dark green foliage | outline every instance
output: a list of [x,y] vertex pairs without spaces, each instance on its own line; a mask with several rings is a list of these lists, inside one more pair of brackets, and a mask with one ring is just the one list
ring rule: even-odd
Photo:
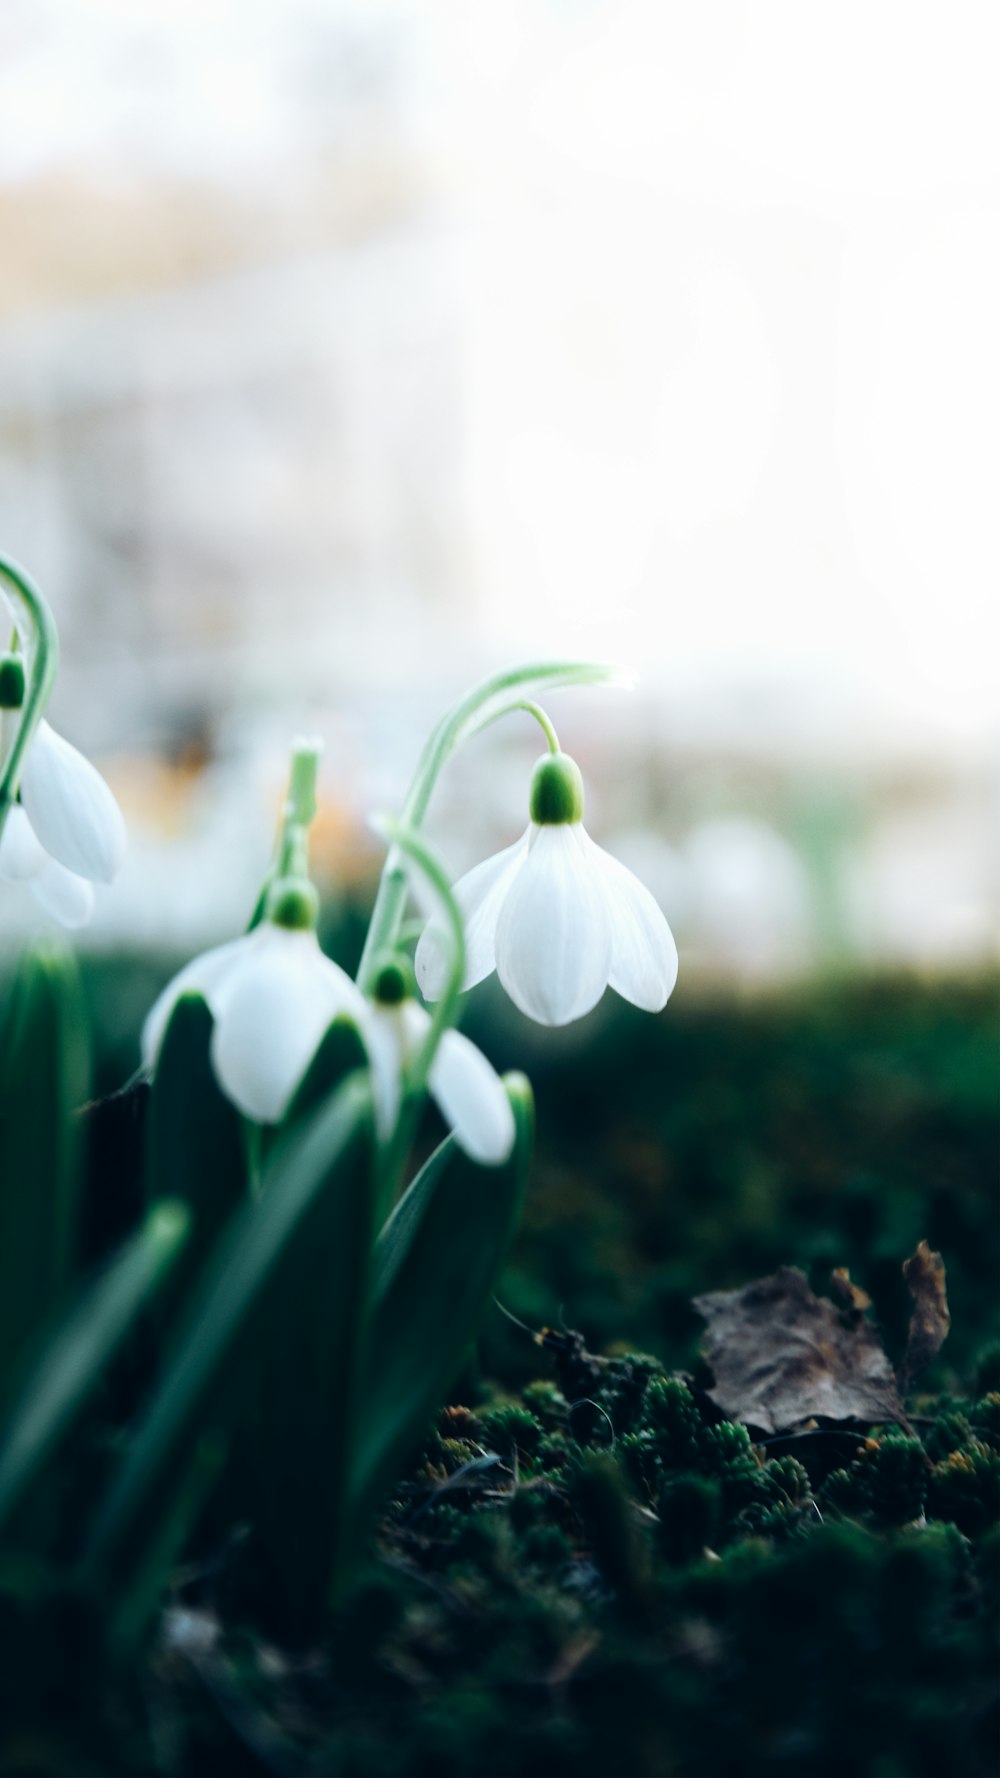
[[920,1441],[894,1428],[880,1437],[864,1440],[851,1467],[833,1471],[820,1490],[824,1506],[878,1526],[899,1525],[917,1520],[924,1511],[930,1472],[929,1459]]
[[78,1115],[88,1093],[90,1069],[89,1044],[76,965],[69,953],[51,944],[26,953],[15,978],[0,1043],[0,1080],[4,1089],[0,1110],[0,1260],[5,1261],[0,1292],[0,1403],[47,1323],[67,1301],[80,1265],[79,1196],[80,1133]]
[[1000,1458],[991,1446],[973,1438],[962,1449],[954,1451],[942,1462],[935,1465],[930,1477],[929,1497],[931,1510],[936,1518],[950,1521],[968,1536],[977,1536],[995,1524],[1000,1503]]
[[992,1392],[973,1404],[969,1411],[969,1420],[978,1438],[983,1442],[990,1444],[995,1450],[1000,1448],[1000,1392]]
[[[945,1256],[954,1323],[927,1385],[966,1391],[981,1364],[976,1396],[1000,1387],[1000,1351],[994,1339],[1000,1251],[997,1187],[996,994],[992,983],[921,984],[883,979],[834,985],[818,992],[712,1003],[678,992],[663,1018],[649,1019],[608,995],[588,1022],[587,1043],[532,1028],[489,985],[470,999],[467,1029],[500,1066],[513,1058],[530,1073],[541,1112],[537,1157],[524,1223],[501,1294],[506,1307],[536,1327],[564,1316],[600,1352],[622,1339],[692,1373],[704,1328],[690,1301],[704,1291],[737,1288],[788,1263],[806,1269],[814,1290],[826,1291],[831,1268],[843,1265],[874,1299],[891,1360],[901,1359],[912,1301],[899,1267],[923,1237]],[[490,1373],[526,1380],[533,1366],[531,1348],[500,1320],[489,1330],[486,1357]]]
[[953,1451],[961,1449],[971,1437],[971,1427],[969,1419],[961,1412],[943,1412],[924,1436],[924,1448],[931,1461],[935,1462],[945,1458]]
[[608,1453],[587,1453],[569,1470],[568,1497],[579,1518],[585,1540],[600,1577],[629,1615],[641,1615],[646,1604],[648,1584],[648,1554],[633,1503],[621,1468]]
[[566,1421],[567,1404],[556,1384],[547,1380],[538,1380],[525,1385],[522,1396],[525,1407],[533,1413],[543,1427],[549,1431],[563,1428]]
[[363,1399],[352,1466],[352,1512],[359,1521],[373,1511],[383,1490],[418,1440],[426,1420],[454,1377],[458,1357],[475,1332],[522,1203],[533,1134],[534,1110],[530,1087],[523,1076],[511,1075],[504,1080],[514,1113],[517,1134],[513,1152],[504,1166],[485,1169],[468,1160],[450,1136],[438,1149],[401,1200],[379,1236],[372,1256],[370,1341],[362,1385]]
[[977,1390],[985,1394],[1000,1392],[1000,1340],[993,1340],[980,1350],[975,1369],[975,1383]]
[[39,1473],[70,1434],[102,1382],[106,1368],[142,1306],[155,1300],[183,1251],[192,1220],[186,1207],[177,1201],[163,1200],[151,1210],[144,1226],[103,1274],[96,1278],[49,1337],[20,1379],[21,1393],[14,1395],[0,1434],[0,1532],[9,1534],[8,1520],[36,1484]]
[[[913,1467],[929,1473],[921,1442],[902,1431],[857,1436],[839,1505],[833,1476],[814,1492],[806,1462],[788,1452],[769,1459],[736,1424],[703,1420],[683,1378],[658,1378],[650,1385],[636,1440],[688,1423],[691,1466],[664,1474],[652,1506],[636,1488],[626,1450],[594,1451],[564,1427],[543,1435],[553,1467],[516,1478],[509,1456],[482,1469],[482,1426],[516,1424],[512,1399],[455,1407],[440,1416],[415,1467],[385,1505],[376,1563],[339,1609],[329,1650],[251,1684],[275,1743],[257,1741],[279,1769],[352,1774],[539,1774],[762,1778],[884,1778],[889,1771],[911,1778],[988,1778],[994,1769],[996,1549],[937,1516],[913,1522]],[[225,1683],[249,1686],[232,1636],[214,1654],[210,1687],[233,1703]],[[927,1401],[926,1441],[954,1433],[954,1401],[938,1415]],[[160,1680],[159,1713],[189,1712]],[[749,1507],[730,1499],[734,1472],[751,1485]],[[798,1449],[825,1442],[819,1428],[797,1438]],[[524,1392],[536,1405],[551,1398],[541,1382]],[[228,1729],[215,1724],[217,1769]]]
[[117,1624],[131,1628],[139,1609],[135,1598],[144,1592],[149,1546],[174,1517],[176,1495],[186,1487],[205,1435],[239,1424],[242,1403],[238,1391],[240,1347],[255,1340],[259,1329],[294,1306],[303,1261],[317,1250],[335,1253],[345,1220],[356,1221],[346,1206],[368,1193],[369,1101],[367,1089],[358,1077],[351,1077],[330,1104],[307,1122],[275,1157],[273,1189],[265,1189],[259,1205],[247,1205],[214,1252],[163,1385],[156,1394],[93,1529],[85,1559],[86,1585],[114,1600]]
[[530,1457],[538,1450],[542,1435],[542,1424],[529,1410],[517,1403],[503,1403],[479,1417],[480,1438],[490,1449],[506,1454],[516,1450],[520,1457]]
[[[429,1774],[664,1778],[985,1778],[996,1769],[998,1348],[986,1348],[995,1278],[993,1004],[973,989],[833,993],[811,1006],[684,1007],[655,1022],[605,1006],[583,1047],[511,1022],[509,1049],[539,1080],[543,1138],[524,1231],[498,1295],[541,1336],[536,1341],[492,1314],[456,1404],[425,1429],[414,1406],[410,1468],[363,1502],[374,1535],[351,1550],[368,1567],[303,1649],[277,1637],[273,1576],[262,1601],[258,1534],[215,1511],[186,1553],[152,1639],[109,1662],[99,1635],[106,1613],[59,1605],[49,1576],[0,1572],[0,1770]],[[819,1424],[754,1443],[707,1399],[689,1298],[792,1263],[808,1267],[817,1290],[841,1264],[873,1295],[892,1359],[901,1357],[910,1304],[898,1263],[923,1235],[946,1256],[953,1335],[908,1404],[913,1429]],[[221,1458],[206,1433],[192,1440],[173,1504],[184,1524]],[[110,1474],[127,1449],[122,1414],[106,1415],[85,1461]],[[395,1381],[421,1380],[421,1342],[402,1311],[385,1351],[402,1353]],[[490,1023],[501,1004],[486,992],[469,1009],[496,1061],[509,1040]],[[615,1347],[623,1334],[663,1356],[663,1363]],[[109,1074],[106,1041],[99,1055],[106,1083],[129,1072],[130,1053]],[[77,1491],[84,1464],[74,1444],[68,1474]],[[478,1172],[468,1194],[489,1192],[496,1176]],[[148,1612],[160,1583],[136,1583]],[[158,1561],[179,1531],[164,1520]],[[135,1023],[156,984],[136,993]],[[550,1332],[565,1317],[587,1333]]]
[[202,996],[190,992],[179,999],[165,1032],[152,1089],[146,1123],[145,1196],[150,1204],[177,1196],[191,1211],[192,1229],[185,1253],[158,1311],[157,1324],[163,1340],[176,1322],[179,1308],[200,1275],[222,1231],[246,1198],[246,1169],[240,1116],[218,1087],[208,1054],[214,1020]]
[[665,1474],[676,1470],[702,1467],[705,1446],[706,1425],[688,1386],[681,1378],[661,1377],[652,1380],[646,1393],[642,1418],[642,1430],[646,1435],[659,1470]]
[[666,1560],[675,1565],[682,1565],[696,1560],[709,1548],[718,1543],[722,1520],[722,1492],[719,1482],[715,1478],[689,1473],[683,1473],[667,1479],[660,1488],[656,1501],[658,1544]]

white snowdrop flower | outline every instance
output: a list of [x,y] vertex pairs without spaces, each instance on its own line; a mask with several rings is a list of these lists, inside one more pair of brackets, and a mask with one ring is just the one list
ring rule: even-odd
[[[468,1038],[452,1028],[441,1034],[427,1081],[428,1090],[455,1136],[457,1143],[472,1159],[486,1165],[501,1165],[513,1150],[516,1132],[513,1112],[505,1088],[489,1062]],[[370,1060],[377,1131],[385,1140],[396,1126],[407,1069],[424,1044],[431,1020],[425,1009],[411,996],[405,970],[393,960],[379,972],[373,1001],[367,1004],[361,1032]]]
[[24,808],[16,805],[9,810],[0,838],[0,878],[9,882],[24,882],[45,910],[67,928],[80,928],[88,922],[93,912],[94,895],[91,883],[50,857],[36,837]]
[[[466,967],[461,987],[472,988],[495,968],[502,985],[521,1012],[549,1027],[567,1024],[590,1011],[609,985],[633,1004],[650,1011],[661,1010],[675,985],[678,963],[676,947],[666,919],[648,890],[622,865],[591,840],[583,825],[583,782],[574,760],[555,752],[539,760],[532,779],[529,828],[516,843],[475,867],[457,882],[453,891],[465,925]],[[422,934],[415,956],[416,977],[426,999],[438,999],[444,987],[448,946],[442,927],[433,921]]]
[[20,802],[9,810],[0,839],[0,878],[25,882],[42,906],[66,927],[81,927],[90,919],[93,908],[92,882],[111,883],[123,861],[126,841],[124,819],[109,786],[89,761],[42,720],[31,740],[21,773]]
[[111,883],[123,863],[126,844],[125,824],[114,795],[96,768],[42,719],[31,741],[21,773],[20,798],[34,833],[46,853],[73,873],[94,882]]
[[215,1019],[210,1054],[220,1088],[242,1113],[259,1124],[280,1122],[329,1026],[338,1015],[349,1016],[360,1025],[366,1009],[363,997],[347,974],[321,952],[315,931],[315,893],[308,884],[275,884],[267,917],[247,935],[203,953],[182,969],[161,993],[146,1019],[141,1038],[144,1066],[154,1068],[172,1011],[181,995],[189,991],[201,993]]

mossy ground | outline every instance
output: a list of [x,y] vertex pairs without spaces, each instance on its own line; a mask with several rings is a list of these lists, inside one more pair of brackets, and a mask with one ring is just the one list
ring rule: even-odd
[[[582,1037],[534,1032],[487,992],[466,1025],[499,1064],[525,1066],[537,1088],[539,1141],[524,1227],[497,1294],[525,1328],[495,1313],[419,1453],[389,1499],[353,1590],[315,1643],[290,1646],[254,1588],[253,1528],[215,1529],[179,1573],[151,1644],[114,1672],[72,1602],[34,1615],[29,1600],[5,1629],[3,1770],[191,1773],[675,1775],[679,1778],[974,1778],[996,1771],[1000,1347],[996,1346],[996,1016],[991,988],[881,983],[739,1007],[679,1002],[657,1021],[607,1005]],[[909,1426],[825,1425],[756,1444],[745,1427],[723,1420],[707,1395],[692,1296],[738,1286],[783,1264],[802,1266],[820,1291],[839,1265],[870,1293],[893,1360],[901,1358],[910,1301],[899,1267],[923,1237],[945,1257],[953,1332],[909,1403]],[[107,1031],[108,1086],[131,1066],[118,1032]]]
[[[535,1379],[518,1396],[445,1409],[387,1508],[369,1564],[321,1647],[281,1656],[246,1625],[225,1629],[224,1595],[252,1559],[252,1544],[231,1553],[229,1578],[196,1574],[172,1604],[151,1669],[161,1712],[176,1745],[177,1770],[282,1770],[345,1774],[734,1774],[884,1778],[884,1774],[969,1775],[992,1773],[996,1743],[995,1624],[1000,1394],[957,1405],[923,1400],[916,1431],[826,1427],[755,1446],[745,1427],[722,1420],[698,1387],[637,1354],[608,1362],[576,1408],[553,1379]],[[579,1381],[569,1362],[559,1365],[564,1384]]]

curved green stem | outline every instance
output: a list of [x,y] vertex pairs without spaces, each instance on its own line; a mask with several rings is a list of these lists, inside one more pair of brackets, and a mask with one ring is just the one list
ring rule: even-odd
[[[437,778],[450,755],[468,738],[515,709],[526,707],[532,696],[563,687],[590,684],[632,684],[632,676],[606,664],[583,662],[548,662],[515,669],[494,676],[474,688],[439,721],[426,742],[404,802],[400,819],[412,833],[421,828]],[[371,988],[379,954],[394,947],[404,909],[407,889],[407,872],[390,854],[381,878],[358,974],[358,983],[365,991]]]
[[[465,967],[465,940],[462,918],[445,869],[432,850],[411,828],[388,819],[378,819],[372,824],[390,843],[393,849],[403,852],[426,880],[440,905],[451,941],[447,973],[442,994],[435,1004],[426,1038],[412,1067],[408,1083],[413,1091],[423,1091],[441,1034],[451,1025],[460,994]],[[396,867],[408,880],[409,870],[404,862]],[[392,853],[387,868],[392,866]]]
[[6,558],[0,556],[0,581],[17,614],[19,635],[24,645],[27,669],[25,696],[13,741],[0,773],[0,833],[9,809],[16,798],[24,757],[52,690],[59,665],[59,643],[55,622],[46,600],[25,570]]
[[[387,1216],[399,1191],[406,1160],[417,1126],[420,1096],[425,1092],[437,1046],[445,1030],[452,1024],[465,969],[465,940],[461,916],[444,867],[424,842],[411,830],[389,820],[372,823],[390,843],[393,851],[398,850],[421,872],[441,906],[451,938],[448,972],[443,992],[434,1009],[424,1041],[406,1071],[396,1127],[379,1154],[378,1214],[380,1223]],[[397,866],[408,880],[409,872],[406,862]]]
[[556,756],[561,750],[555,728],[547,714],[540,706],[532,701],[524,701],[511,706],[511,710],[521,710],[531,715],[543,730],[550,753]]

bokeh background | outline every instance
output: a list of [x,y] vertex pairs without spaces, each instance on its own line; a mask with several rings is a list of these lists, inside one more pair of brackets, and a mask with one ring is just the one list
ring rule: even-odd
[[[562,695],[551,711],[589,778],[591,831],[642,871],[677,929],[685,994],[704,982],[764,986],[834,970],[978,971],[992,955],[997,879],[997,545],[1000,269],[995,84],[1000,18],[990,4],[676,4],[671,0],[143,0],[8,0],[0,15],[0,538],[46,588],[62,629],[64,664],[51,715],[108,773],[130,820],[130,862],[80,942],[102,951],[192,950],[241,929],[269,854],[291,735],[318,731],[327,742],[315,856],[329,895],[364,903],[379,856],[367,814],[397,805],[428,724],[473,679],[526,656],[610,657],[638,669],[638,690]],[[540,746],[525,718],[473,746],[443,782],[430,828],[455,871],[513,838],[524,823],[525,775]],[[14,948],[43,920],[30,898],[3,886],[3,945]]]

